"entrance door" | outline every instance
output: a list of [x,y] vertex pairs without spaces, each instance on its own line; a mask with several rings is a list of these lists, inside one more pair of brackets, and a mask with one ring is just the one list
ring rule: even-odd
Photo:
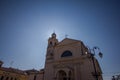
[[60,70],[57,75],[57,80],[67,80],[67,76],[65,71],[61,70]]

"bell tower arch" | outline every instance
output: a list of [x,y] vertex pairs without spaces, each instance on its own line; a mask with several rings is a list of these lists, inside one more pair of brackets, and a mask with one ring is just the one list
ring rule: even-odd
[[54,33],[52,33],[50,38],[48,40],[48,48],[56,46],[58,42],[58,39],[56,39],[56,34]]

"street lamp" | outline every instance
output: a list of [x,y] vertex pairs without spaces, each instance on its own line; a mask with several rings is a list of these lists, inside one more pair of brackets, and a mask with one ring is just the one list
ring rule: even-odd
[[92,48],[94,49],[90,49],[89,47],[89,52],[92,59],[94,69],[95,73],[94,75],[96,79],[97,80],[98,80],[98,76],[99,76],[96,69],[94,55],[95,57],[95,50],[98,50],[100,52],[98,53],[99,57],[101,57],[102,59],[103,55],[100,50],[100,48],[95,46],[95,47]]

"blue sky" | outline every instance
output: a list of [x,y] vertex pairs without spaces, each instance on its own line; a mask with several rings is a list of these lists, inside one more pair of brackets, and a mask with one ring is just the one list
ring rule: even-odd
[[120,74],[120,50],[120,45],[119,40],[120,42],[120,35],[119,37],[120,31],[120,1],[118,0],[64,0],[53,0],[49,1],[45,0],[13,0],[0,0],[0,60],[4,61],[4,66],[17,68],[25,70],[28,69],[32,69],[34,68],[38,70],[45,67],[44,66],[45,58],[47,45],[47,41],[51,34],[55,31],[59,40],[60,41],[65,38],[65,35],[68,35],[68,38],[76,39],[78,40],[82,40],[85,44],[85,45],[90,47],[91,48],[94,46],[99,46],[104,55],[102,59],[101,59],[96,55],[99,61],[103,71],[103,74],[104,80],[110,80],[112,75]]

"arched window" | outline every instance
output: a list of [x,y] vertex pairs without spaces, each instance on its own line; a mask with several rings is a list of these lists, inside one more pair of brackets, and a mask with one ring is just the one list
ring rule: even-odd
[[64,53],[60,56],[63,57],[67,57],[72,56],[72,53],[71,52],[67,50],[68,51],[62,52]]
[[52,42],[50,42],[50,45],[52,45]]

